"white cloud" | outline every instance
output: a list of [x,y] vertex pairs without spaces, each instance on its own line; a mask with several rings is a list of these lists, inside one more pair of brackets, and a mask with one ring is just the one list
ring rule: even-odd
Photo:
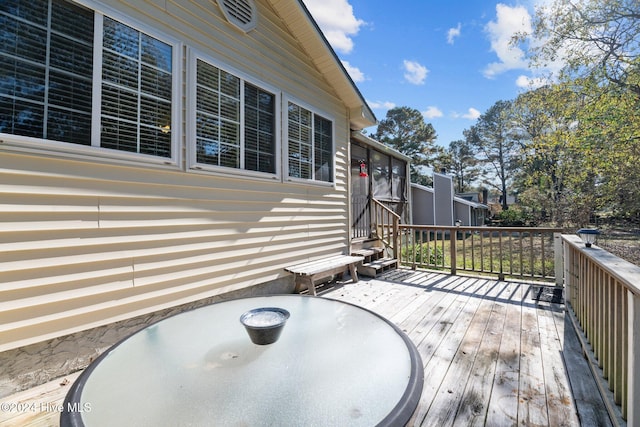
[[364,21],[355,17],[352,7],[347,0],[303,0],[305,5],[308,9],[330,44],[335,50],[345,54],[349,53],[353,50],[354,44],[351,37],[357,35],[360,29],[365,23]]
[[426,111],[423,111],[422,114],[424,117],[429,119],[443,117],[443,113],[441,110],[434,106],[429,106]]
[[457,27],[453,28],[450,28],[447,33],[447,43],[450,44],[454,44],[455,38],[459,37],[461,34],[461,23],[458,23]]
[[369,102],[369,100],[367,103],[372,109],[383,110],[381,109],[388,110],[396,107],[396,104],[392,102],[386,101],[377,101]]
[[499,74],[509,70],[518,69],[525,69],[529,66],[526,60],[524,51],[518,47],[511,44],[512,37],[517,33],[524,33],[531,34],[532,30],[532,23],[531,16],[525,7],[521,6],[512,7],[500,3],[496,5],[496,20],[490,22],[485,26],[485,30],[489,36],[491,44],[491,50],[498,56],[498,62],[491,63],[485,68],[484,73],[485,77],[492,78]]
[[463,118],[471,120],[475,120],[479,118],[481,116],[481,112],[480,111],[476,109],[471,107],[472,108],[469,108],[467,113],[462,116]]
[[404,60],[403,64],[405,72],[404,77],[407,81],[411,83],[416,85],[420,85],[424,84],[428,73],[429,72],[427,68],[415,61]]
[[549,79],[542,77],[529,77],[524,75],[520,75],[516,80],[516,85],[521,88],[530,89],[536,89],[541,87],[551,82]]
[[354,82],[359,83],[365,81],[366,79],[363,72],[358,68],[350,65],[350,63],[346,61],[341,61],[344,67]]

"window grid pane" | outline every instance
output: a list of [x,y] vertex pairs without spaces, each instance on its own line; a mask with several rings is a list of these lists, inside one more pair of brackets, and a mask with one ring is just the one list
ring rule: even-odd
[[39,2],[20,0],[3,0],[0,4],[0,13],[5,13],[14,17],[20,18],[38,25],[46,26],[48,13],[48,2]]
[[132,90],[137,90],[138,84],[138,65],[136,61],[117,54],[113,52],[105,51],[104,50],[103,55],[102,74],[103,82],[107,82],[118,86],[130,88]]
[[136,93],[128,90],[110,86],[105,84],[102,91],[102,112],[103,118],[107,117],[131,122],[133,124],[137,123],[138,111],[138,97]]
[[129,152],[138,152],[137,140],[138,132],[136,123],[129,123],[108,118],[109,117],[103,117],[101,122],[102,134],[102,147]]
[[333,182],[333,137],[332,122],[317,115],[293,103],[289,103],[288,108],[288,160],[290,177],[308,179],[329,182]]
[[245,134],[245,169],[271,173],[275,173],[275,95],[269,93],[249,84],[245,84],[245,116],[244,120]]
[[47,35],[48,33],[46,25],[42,27],[27,23],[17,21],[14,17],[0,15],[0,26],[6,30],[0,33],[0,52],[13,57],[29,60],[42,65],[46,65],[47,43]]
[[197,111],[203,113],[207,114],[211,116],[218,116],[219,110],[219,98],[216,92],[205,87],[199,86],[196,91],[196,107]]
[[50,107],[48,115],[47,128],[47,134],[49,139],[84,145],[89,145],[91,140],[87,137],[91,134],[91,115],[67,110],[57,109]]
[[[66,1],[54,0],[52,6],[51,27],[53,32],[63,35],[69,39],[74,39],[85,45],[93,45],[93,28],[88,32],[89,25],[93,26],[93,11],[83,9],[79,17],[79,11],[76,5]],[[71,60],[77,62],[79,58],[68,58]],[[73,21],[73,25],[68,24]]]
[[28,62],[6,56],[0,54],[0,70],[11,78],[0,79],[0,92],[3,97],[9,97],[13,99],[18,99],[36,101],[43,105],[44,101],[44,88],[46,84],[45,70],[45,66],[38,66]]
[[171,83],[172,77],[170,73],[151,67],[144,65],[143,64],[141,72],[141,92],[150,96],[153,96],[166,101],[170,103],[171,99],[171,91],[172,87]]
[[141,126],[140,129],[141,136],[140,153],[165,157],[170,157],[171,155],[170,149],[171,145],[171,137],[169,131],[159,129],[156,127]]
[[6,98],[2,97],[0,100],[0,132],[30,137],[41,138],[43,133],[44,119],[44,106],[16,99]]
[[240,96],[241,80],[237,77],[199,59],[196,62],[196,75],[197,79],[196,98],[196,162],[205,164],[240,169],[241,165],[241,112],[242,104]]
[[397,159],[392,158],[392,166],[391,170],[392,176],[392,196],[393,200],[403,201],[406,200],[405,187],[406,176],[406,172],[405,163]]
[[215,140],[200,138],[198,138],[196,143],[197,153],[197,161],[201,163],[213,165],[219,165],[219,143]]
[[333,155],[332,136],[332,124],[330,121],[316,115],[314,118],[314,156],[315,178],[317,180],[328,182],[333,182],[333,164],[332,159]]
[[[45,139],[50,139],[86,145],[90,144],[90,126],[86,125],[90,121],[92,101],[93,12],[80,6],[61,0],[49,2],[21,0],[8,0],[0,3],[0,27],[4,29],[0,34],[0,72],[4,77],[0,85],[0,132]],[[74,26],[68,25],[69,17],[73,17]]]
[[141,35],[141,45],[142,57],[141,59],[144,64],[154,67],[170,75],[172,71],[172,48],[171,46],[143,33]]

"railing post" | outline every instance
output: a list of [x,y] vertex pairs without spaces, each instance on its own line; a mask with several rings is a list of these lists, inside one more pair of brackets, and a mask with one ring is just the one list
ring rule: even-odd
[[399,233],[399,221],[397,217],[393,217],[393,244],[394,258],[399,259],[400,259],[401,251],[401,237]]
[[[573,251],[570,245],[563,245],[561,242],[562,253],[562,257],[564,279],[564,285],[565,301],[567,305],[572,306],[572,290],[575,271],[575,260],[573,257]],[[558,262],[556,258],[556,278],[557,276],[557,270]]]
[[630,427],[640,427],[640,351],[636,351],[636,343],[640,343],[640,298],[628,289],[628,361],[627,382],[628,386],[627,395],[627,425]]
[[454,229],[450,229],[450,251],[451,271],[451,275],[456,275],[456,266],[457,262],[456,257],[456,248],[457,236],[458,228]]
[[399,234],[400,216],[374,198],[372,198],[373,214],[376,237],[381,240],[385,247],[385,250],[388,254],[389,248],[393,251],[393,255],[395,258],[399,258],[401,254],[401,237]]
[[553,232],[554,246],[554,258],[555,282],[556,286],[563,287],[563,273],[565,269],[563,265],[563,247],[562,243],[561,234],[557,232]]

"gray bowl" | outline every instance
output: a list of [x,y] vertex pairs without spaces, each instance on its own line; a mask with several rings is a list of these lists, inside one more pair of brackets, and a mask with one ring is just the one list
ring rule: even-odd
[[244,326],[252,342],[258,345],[266,345],[271,344],[277,341],[281,333],[290,314],[287,310],[275,307],[262,307],[247,311],[240,317],[240,321]]

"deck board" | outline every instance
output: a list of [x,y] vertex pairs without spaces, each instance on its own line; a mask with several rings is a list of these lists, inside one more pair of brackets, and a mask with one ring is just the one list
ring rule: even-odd
[[[520,307],[515,304],[503,303],[505,307],[505,319],[500,339],[500,345],[498,351],[498,356],[489,405],[486,418],[486,425],[499,427],[516,425],[518,417],[518,397],[520,362],[520,343],[521,317]],[[522,287],[510,284],[507,290],[516,299],[520,299]]]
[[611,426],[606,410],[577,341],[575,334],[561,304],[532,300],[531,284],[466,277],[400,269],[383,275],[376,279],[364,279],[358,284],[346,284],[324,291],[321,296],[350,302],[376,312],[397,324],[413,341],[421,355],[425,371],[425,381],[420,402],[410,421],[409,426],[594,426]]
[[457,423],[472,426],[484,425],[485,416],[489,404],[498,358],[502,331],[504,327],[506,308],[503,304],[490,305],[487,300],[483,300],[484,310],[488,311],[488,321],[476,353],[468,382],[465,388],[464,396],[456,418]]
[[532,310],[524,309],[522,315],[521,348],[520,357],[518,419],[526,425],[550,425],[547,415],[546,399],[539,330],[536,313]]
[[[419,404],[408,425],[413,426],[599,426],[612,426],[606,410],[582,353],[577,337],[562,304],[532,301],[529,284],[400,269],[387,272],[377,279],[362,278],[356,285],[348,282],[318,289],[319,296],[348,302],[376,312],[398,325],[415,344],[421,356],[425,371],[425,380]],[[55,381],[0,401],[43,402],[52,407],[61,404],[68,388]],[[0,426],[57,426],[59,414],[54,411],[48,413],[0,414]]]

